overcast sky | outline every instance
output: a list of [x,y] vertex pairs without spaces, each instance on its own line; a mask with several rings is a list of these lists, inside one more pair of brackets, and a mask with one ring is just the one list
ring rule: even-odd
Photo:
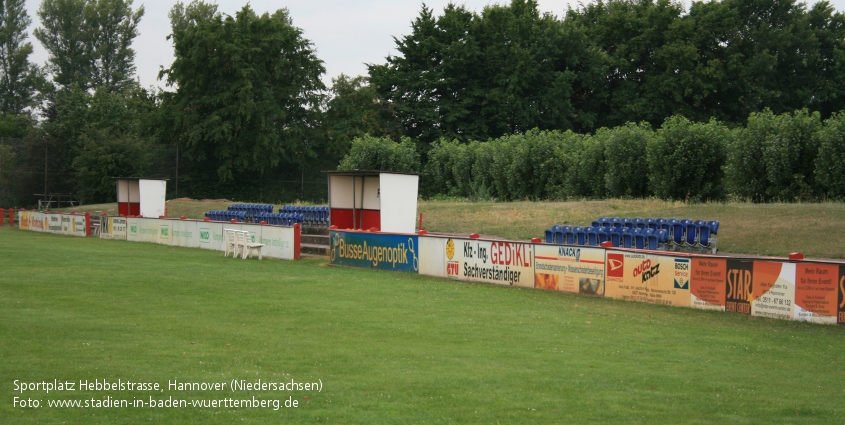
[[[248,2],[257,13],[271,12],[284,7],[288,9],[294,25],[303,29],[305,38],[311,41],[316,49],[318,58],[324,61],[326,72],[324,81],[328,87],[332,79],[342,73],[351,76],[366,74],[366,63],[384,63],[387,56],[396,52],[393,38],[409,34],[411,21],[417,17],[423,2],[415,0],[305,0],[283,1],[251,0],[218,0],[218,11],[232,16]],[[139,35],[132,46],[136,51],[136,69],[142,86],[164,86],[163,82],[157,81],[157,74],[162,66],[169,67],[173,60],[173,45],[165,38],[170,32],[168,12],[175,2],[162,0],[134,0],[133,10],[143,4],[146,11],[139,25]],[[47,54],[32,34],[34,29],[41,25],[36,12],[42,0],[27,0],[27,9],[33,22],[28,31],[35,51],[30,60],[41,65],[46,64]],[[569,6],[578,7],[578,0],[537,0],[541,10],[562,17]],[[488,4],[507,4],[511,0],[467,0],[453,2],[479,12]],[[438,16],[449,2],[448,0],[427,0],[426,3]],[[832,0],[832,4],[839,11],[845,10],[845,0]],[[816,3],[811,0],[807,4]]]

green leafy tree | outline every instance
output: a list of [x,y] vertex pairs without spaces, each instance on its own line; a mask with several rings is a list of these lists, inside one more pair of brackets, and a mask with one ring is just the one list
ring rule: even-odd
[[387,64],[369,66],[370,81],[382,97],[394,105],[405,134],[426,145],[442,137],[464,141],[489,139],[516,133],[524,133],[534,128],[543,130],[589,128],[596,122],[596,114],[587,109],[601,93],[603,54],[589,45],[582,27],[566,26],[552,15],[540,13],[535,0],[514,0],[508,5],[490,5],[478,15],[460,6],[450,5],[437,17],[425,5],[412,24],[411,34],[395,40],[400,55],[387,57]]
[[600,140],[605,150],[604,154],[607,164],[604,178],[608,197],[640,198],[648,196],[648,166],[646,152],[648,141],[655,135],[650,126],[645,123],[641,124],[627,123],[626,125],[610,129],[604,128],[597,131],[593,138]]
[[28,60],[33,51],[32,45],[27,40],[29,34],[25,31],[31,22],[25,8],[25,0],[6,0],[0,4],[0,112],[5,114],[20,115],[26,108],[34,106],[36,93],[43,81],[42,73],[38,66]]
[[332,80],[333,84],[330,90],[330,98],[327,103],[323,119],[326,141],[325,151],[334,157],[341,158],[348,152],[353,139],[367,135],[375,137],[388,137],[397,141],[401,134],[401,129],[395,118],[391,105],[380,98],[374,87],[368,84],[368,78],[363,76],[351,78],[342,74]]
[[144,6],[132,11],[132,0],[90,0],[87,11],[93,46],[92,56],[93,60],[93,68],[92,83],[94,87],[106,86],[113,91],[119,91],[133,84],[132,77],[135,72],[134,58],[136,54],[130,45],[138,34],[137,27],[144,12]]
[[49,54],[47,69],[53,74],[53,82],[64,90],[75,84],[84,89],[106,86],[113,91],[118,91],[132,85],[135,70],[134,51],[130,46],[138,34],[137,26],[144,13],[143,5],[133,12],[131,0],[43,0],[38,11],[42,26],[34,31],[35,36],[42,44]]
[[68,88],[75,83],[81,88],[87,89],[91,83],[92,75],[93,57],[92,53],[93,47],[92,39],[86,19],[86,0],[43,0],[37,12],[43,28],[34,29],[34,35],[41,43],[49,55],[47,70],[53,74],[53,81],[61,87]]
[[716,121],[705,123],[693,123],[684,117],[674,116],[669,118],[657,132],[656,136],[647,142],[647,158],[649,174],[649,186],[654,194],[661,198],[688,201],[701,201],[721,199],[724,195],[722,168],[725,162],[725,142],[730,134],[728,129]]
[[184,13],[191,8],[176,4],[170,15],[179,19],[172,23],[175,61],[161,74],[176,91],[162,100],[164,109],[173,114],[169,131],[180,144],[183,157],[189,160],[187,169],[206,184],[233,181],[238,174],[261,175],[283,165],[304,165],[304,161],[313,155],[318,136],[317,113],[324,87],[319,77],[325,72],[322,63],[316,56],[310,43],[293,24],[286,9],[259,16],[247,5],[234,16]]
[[408,138],[404,138],[398,143],[383,137],[372,137],[367,135],[354,139],[349,153],[345,156],[338,166],[338,170],[376,170],[400,172],[420,172],[420,158],[413,141]]
[[845,142],[845,113],[841,112],[824,121],[824,127],[818,132],[819,144],[819,149],[815,165],[815,179],[821,195],[831,199],[845,200]]

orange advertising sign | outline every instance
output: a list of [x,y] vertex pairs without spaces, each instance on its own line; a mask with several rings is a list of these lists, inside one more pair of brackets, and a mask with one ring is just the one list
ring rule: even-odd
[[691,307],[700,309],[725,310],[726,300],[726,288],[725,284],[727,273],[727,263],[725,259],[707,258],[692,258],[692,264],[691,287]]
[[839,265],[823,264],[799,263],[796,267],[795,290],[795,320],[827,324],[837,324],[837,314],[839,270]]
[[785,263],[766,261],[755,261],[753,267],[751,306],[751,315],[791,320],[795,317],[794,309],[796,265],[792,263]]

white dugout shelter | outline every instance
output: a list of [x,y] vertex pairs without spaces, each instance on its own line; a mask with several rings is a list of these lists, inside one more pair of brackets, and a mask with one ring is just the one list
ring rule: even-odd
[[340,229],[349,229],[366,230],[374,228],[380,232],[403,233],[413,233],[415,230],[419,176],[418,174],[367,170],[353,170],[349,171],[328,171],[330,221],[330,225]]

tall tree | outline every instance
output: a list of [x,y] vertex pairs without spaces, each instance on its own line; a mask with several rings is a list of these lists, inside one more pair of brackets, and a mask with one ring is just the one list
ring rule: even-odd
[[132,0],[91,0],[88,6],[88,20],[92,34],[93,50],[93,71],[92,82],[95,87],[106,87],[113,91],[118,91],[131,85],[135,67],[134,62],[135,52],[131,47],[132,42],[138,34],[137,27],[144,12],[144,7],[140,6],[137,10],[132,11]]
[[[259,175],[285,164],[301,164],[313,151],[313,138],[317,135],[316,116],[324,87],[319,77],[325,72],[322,63],[316,56],[310,42],[302,36],[302,31],[294,27],[286,9],[259,16],[247,5],[233,17],[216,14],[210,19],[190,21],[185,25],[175,22],[173,35],[175,61],[161,74],[177,92],[165,97],[163,106],[173,113],[171,127],[185,157],[191,161],[194,173],[203,175],[208,184],[230,181],[237,175]],[[174,8],[170,16],[182,16]]]
[[367,77],[359,76],[352,78],[342,74],[332,80],[333,84],[330,90],[331,98],[328,100],[323,118],[326,140],[325,150],[331,155],[340,158],[347,154],[351,146],[352,140],[367,135],[375,137],[388,137],[397,141],[401,135],[401,129],[390,104],[381,99],[373,86],[369,85]]
[[89,88],[92,78],[93,57],[92,53],[93,47],[92,39],[86,18],[86,0],[43,0],[37,13],[43,27],[34,30],[35,36],[42,44],[49,55],[47,70],[53,74],[53,80],[58,86],[66,88],[75,83],[83,89]]
[[460,6],[448,5],[438,18],[425,5],[412,25],[412,33],[395,41],[400,55],[387,57],[387,64],[369,66],[370,80],[382,97],[393,104],[403,124],[405,134],[428,144],[442,137],[461,140],[484,140],[506,134],[523,133],[533,128],[561,130],[591,128],[595,123],[595,114],[581,108],[590,107],[595,99],[601,97],[603,54],[588,43],[581,27],[565,25],[552,15],[540,13],[535,0],[512,0],[509,5],[487,6],[480,15]]
[[7,0],[0,3],[0,58],[0,112],[5,114],[18,115],[22,113],[24,109],[33,105],[36,91],[43,79],[40,69],[37,65],[30,63],[29,57],[33,50],[32,44],[27,41],[28,35],[26,28],[30,25],[31,21],[26,11],[24,0]]
[[61,88],[66,89],[75,84],[84,89],[106,86],[112,91],[118,91],[131,85],[135,69],[134,60],[135,51],[130,47],[138,33],[137,26],[144,13],[143,5],[133,12],[131,0],[43,0],[38,12],[43,27],[35,30],[35,35],[49,53],[48,69],[53,75],[53,81]]

